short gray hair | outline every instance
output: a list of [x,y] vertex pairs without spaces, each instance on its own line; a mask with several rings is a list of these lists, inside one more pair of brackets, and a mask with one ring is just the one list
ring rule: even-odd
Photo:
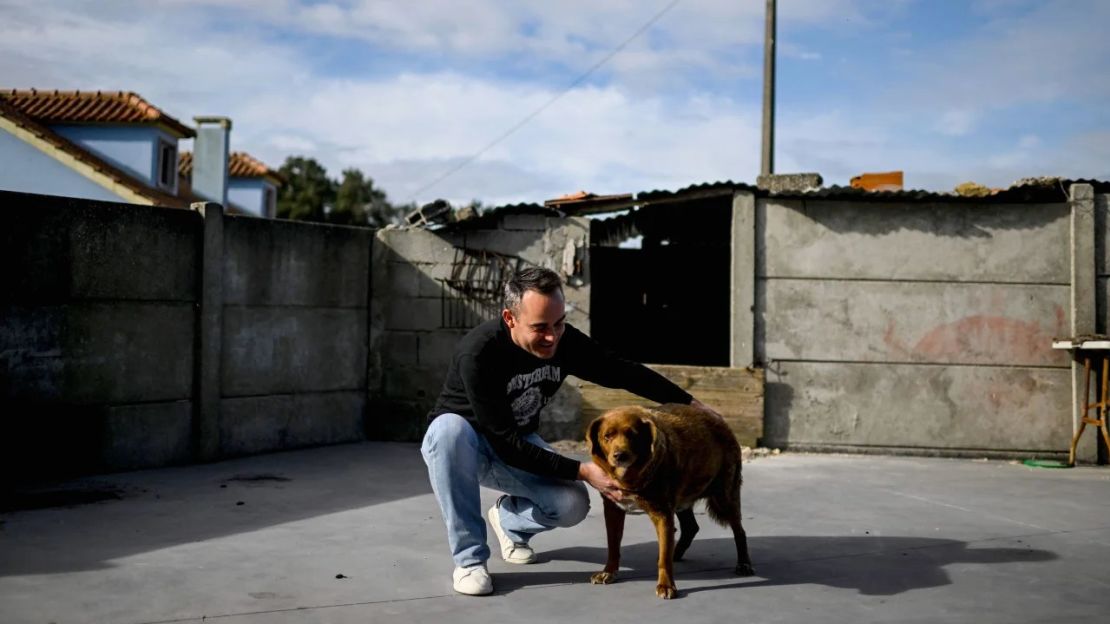
[[518,312],[521,301],[525,292],[531,290],[546,295],[550,295],[557,291],[562,293],[562,279],[557,273],[549,269],[541,267],[528,267],[517,272],[506,282],[504,290],[504,306],[510,310],[514,315]]

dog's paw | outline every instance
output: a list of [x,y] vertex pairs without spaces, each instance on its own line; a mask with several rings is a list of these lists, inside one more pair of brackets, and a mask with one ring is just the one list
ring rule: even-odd
[[609,584],[613,583],[617,580],[617,576],[615,572],[602,571],[592,575],[589,581],[593,584]]
[[677,588],[673,583],[669,584],[659,583],[661,584],[657,584],[656,591],[657,596],[663,599],[670,599],[675,598],[678,594]]
[[737,565],[734,569],[735,574],[739,576],[752,576],[755,574],[754,569],[751,563],[742,563]]

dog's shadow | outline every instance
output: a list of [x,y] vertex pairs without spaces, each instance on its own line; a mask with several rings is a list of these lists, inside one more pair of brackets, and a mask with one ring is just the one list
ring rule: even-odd
[[[864,595],[891,596],[912,590],[949,585],[952,581],[944,567],[955,563],[988,565],[1050,561],[1059,557],[1054,553],[1029,547],[1007,548],[977,548],[958,540],[935,538],[884,536],[767,536],[749,537],[748,546],[756,573],[753,577],[737,577],[733,572],[736,557],[733,540],[729,538],[696,539],[683,560],[674,563],[675,579],[681,596],[705,591],[755,587],[812,584],[855,590]],[[541,554],[541,561],[577,561],[597,565],[590,572],[576,571],[545,572],[540,569],[496,574],[497,593],[507,593],[535,585],[589,583],[590,574],[603,568],[607,548],[582,546],[558,549]],[[623,546],[619,582],[643,582],[653,590],[656,576],[657,542],[651,541]],[[733,582],[689,587],[691,580],[716,580]]]

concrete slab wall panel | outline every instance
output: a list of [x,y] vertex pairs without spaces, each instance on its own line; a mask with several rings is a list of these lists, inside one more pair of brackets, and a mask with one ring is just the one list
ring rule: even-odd
[[361,390],[323,393],[276,394],[254,397],[224,398],[221,402],[221,456],[235,456],[309,446],[341,443],[364,439],[364,417],[367,397]]
[[967,204],[894,204],[813,200],[799,201],[760,200],[758,227],[757,343],[756,353],[765,358],[767,369],[765,443],[774,446],[942,449],[953,453],[1036,451],[1050,456],[1066,449],[1070,436],[1070,362],[1066,354],[1051,350],[1051,338],[1070,332],[1070,207],[1067,203],[1038,205]]
[[360,389],[365,388],[366,344],[367,323],[365,310],[355,308],[263,307],[228,306],[224,310],[223,347],[221,394],[225,397]]
[[1065,204],[892,204],[867,202],[759,200],[766,205],[765,239],[767,265],[763,277],[801,277],[897,280],[1068,284],[1069,205]]
[[1019,366],[1068,366],[1067,353],[1051,349],[1052,337],[1067,335],[1068,286],[1056,285],[1035,285],[935,282],[808,280],[769,280],[766,291],[767,357],[773,360],[841,361],[860,362],[922,362],[952,364],[999,364]]
[[3,193],[0,202],[5,218],[5,226],[0,234],[0,302],[56,303],[79,299],[109,299],[159,301],[194,301],[197,276],[197,241],[201,223],[198,215],[185,211],[46,196]]
[[813,446],[908,447],[976,451],[1023,451],[1056,452],[1066,449],[1071,437],[1071,423],[1066,416],[1070,402],[1070,373],[1067,369],[914,365],[888,366],[884,364],[784,362],[772,365],[774,380],[766,385],[766,440],[770,446],[792,445]]
[[149,303],[128,301],[104,302],[77,301],[64,305],[0,305],[0,399],[72,404],[127,403],[188,399],[192,392],[193,368],[194,312],[193,305],[173,303]]
[[369,284],[367,275],[373,230],[277,220],[227,216],[225,220],[224,296],[226,305],[344,307],[367,307]]

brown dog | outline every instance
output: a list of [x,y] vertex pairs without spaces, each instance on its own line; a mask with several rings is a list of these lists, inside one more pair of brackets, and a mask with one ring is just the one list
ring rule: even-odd
[[[746,576],[754,573],[747,548],[746,535],[741,523],[741,458],[740,447],[728,426],[713,414],[686,405],[668,404],[656,408],[628,407],[611,410],[593,421],[588,428],[587,440],[593,460],[621,485],[626,500],[630,500],[646,512],[655,526],[659,542],[657,595],[667,600],[678,594],[673,578],[673,560],[680,560],[699,529],[692,508],[696,501],[706,498],[708,515],[720,524],[728,524],[733,532],[737,554],[736,574]],[[591,576],[591,583],[606,584],[615,582],[620,560],[620,549],[626,511],[608,499],[603,498],[609,555],[604,570]],[[676,545],[674,519],[677,513],[681,534]]]

